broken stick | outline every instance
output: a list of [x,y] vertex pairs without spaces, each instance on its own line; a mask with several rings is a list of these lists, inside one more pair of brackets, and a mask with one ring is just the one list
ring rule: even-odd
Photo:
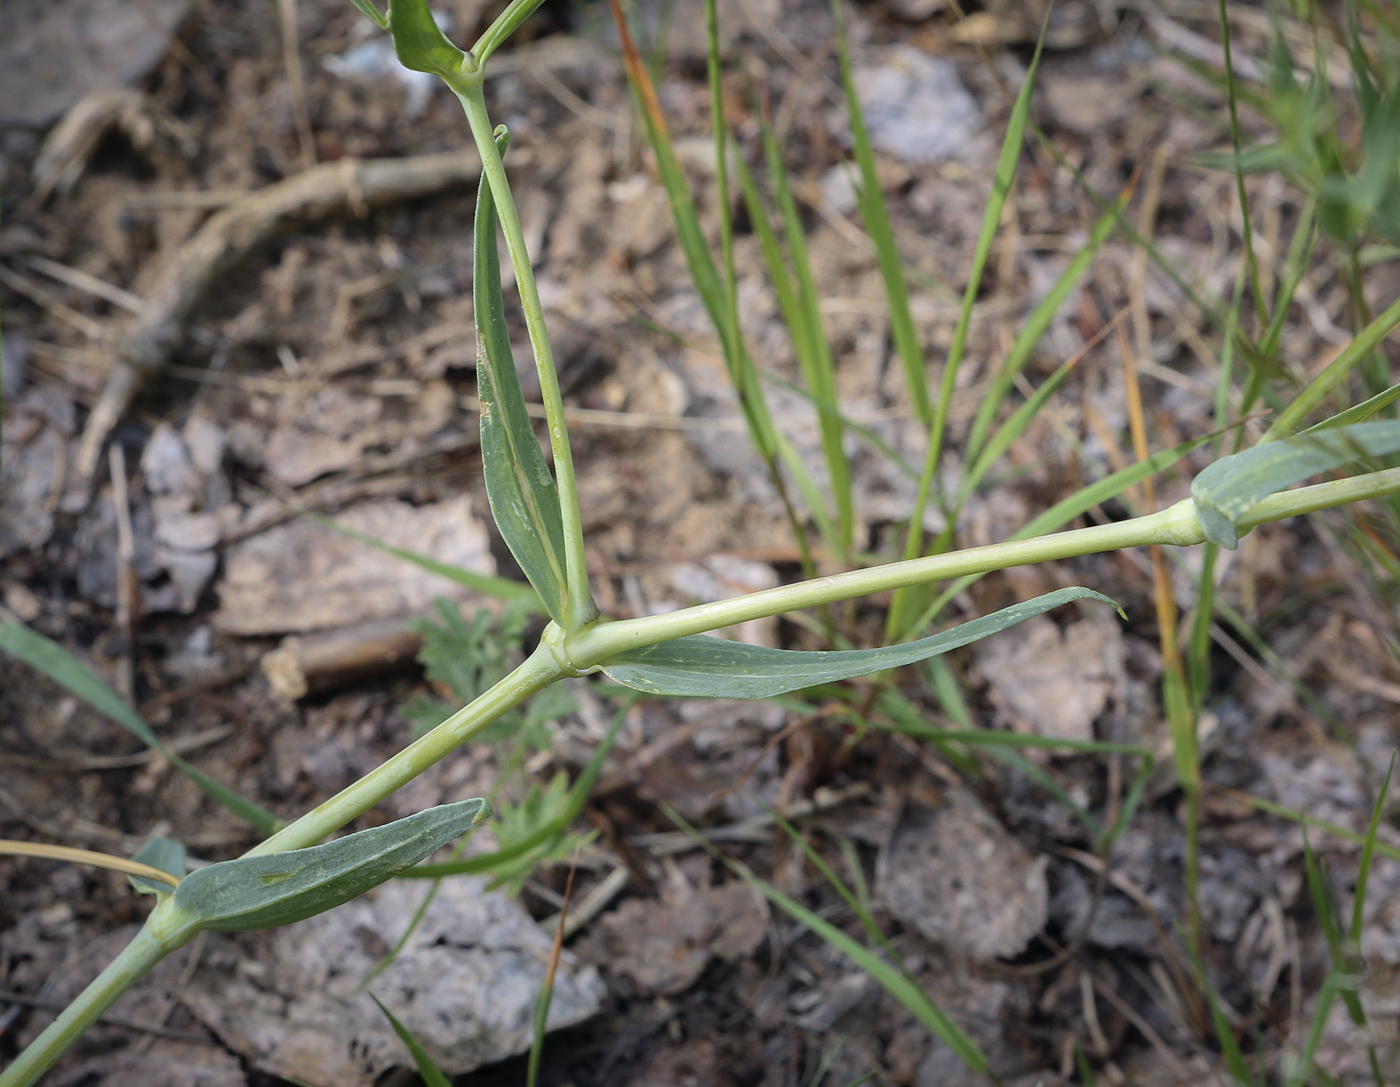
[[104,445],[144,381],[160,371],[183,340],[188,319],[214,281],[265,239],[294,223],[322,218],[345,211],[362,216],[371,205],[424,197],[448,188],[477,180],[481,165],[473,153],[454,152],[380,160],[343,159],[316,167],[244,197],[211,216],[167,265],[144,311],[117,341],[115,366],[99,400],[88,417],[76,459],[74,489],[86,503]]

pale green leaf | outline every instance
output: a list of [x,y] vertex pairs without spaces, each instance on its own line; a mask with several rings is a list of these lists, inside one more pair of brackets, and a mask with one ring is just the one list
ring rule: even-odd
[[[477,334],[477,372],[483,468],[489,502],[501,535],[553,619],[562,624],[567,596],[564,532],[558,491],[531,425],[513,358],[504,311],[497,243],[497,218],[490,186],[484,172],[479,185],[474,227],[473,305]],[[504,153],[505,135],[496,141]]]
[[427,0],[389,0],[388,27],[392,35],[396,54],[401,64],[410,69],[440,76],[449,80],[461,74],[467,54],[452,43],[434,21]]
[[1093,599],[1118,607],[1110,598],[1086,588],[1070,587],[1037,597],[918,641],[868,650],[809,652],[777,650],[699,634],[624,652],[603,665],[603,671],[615,681],[652,695],[760,699],[910,664],[965,646],[1074,599]]
[[305,849],[245,857],[200,868],[183,879],[174,896],[175,906],[201,929],[220,931],[243,931],[276,927],[305,919],[349,901],[422,860],[491,813],[485,800],[474,799],[436,807],[390,823]]
[[1238,545],[1238,523],[1245,513],[1262,499],[1319,472],[1400,451],[1400,420],[1363,423],[1318,431],[1257,446],[1240,453],[1220,459],[1197,475],[1190,490],[1207,539],[1230,550]]
[[[182,880],[186,873],[186,850],[182,843],[158,836],[148,840],[131,860],[156,868]],[[160,895],[170,895],[174,889],[169,884],[135,875],[128,875],[128,879],[136,890],[143,893],[154,893]]]

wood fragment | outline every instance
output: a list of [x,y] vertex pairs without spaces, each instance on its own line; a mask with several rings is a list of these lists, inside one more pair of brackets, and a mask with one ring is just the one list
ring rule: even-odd
[[182,340],[190,316],[219,277],[263,241],[292,224],[345,212],[363,216],[371,205],[418,198],[476,180],[481,166],[474,155],[455,152],[380,160],[343,159],[311,169],[242,198],[211,216],[166,264],[143,312],[116,342],[116,365],[87,421],[76,459],[72,493],[86,505],[104,444],[144,382],[165,367]]
[[309,694],[322,692],[411,668],[422,643],[422,636],[409,630],[401,619],[382,619],[312,635],[288,636],[280,646],[262,658],[262,669],[275,696],[287,702],[292,702]]

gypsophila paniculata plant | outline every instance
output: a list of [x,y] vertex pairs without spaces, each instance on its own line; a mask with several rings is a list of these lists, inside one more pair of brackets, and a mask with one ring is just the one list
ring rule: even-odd
[[[1194,478],[1190,497],[1158,512],[1092,527],[1052,531],[1081,510],[1053,510],[1011,541],[958,551],[926,546],[913,519],[904,561],[849,571],[663,614],[617,621],[601,616],[590,592],[572,453],[544,315],[504,164],[510,135],[491,122],[482,87],[491,56],[543,0],[514,0],[467,52],[454,45],[435,24],[426,0],[391,0],[387,11],[353,0],[364,14],[389,33],[404,66],[441,77],[461,102],[483,166],[475,213],[473,297],[477,335],[482,463],[496,526],[550,618],[535,650],[513,668],[479,651],[474,661],[429,660],[441,688],[475,696],[403,750],[326,802],[287,824],[177,758],[127,705],[56,644],[16,622],[0,624],[0,647],[46,672],[168,757],[208,793],[268,836],[240,858],[187,871],[183,846],[156,838],[135,858],[73,857],[126,870],[136,888],[157,900],[138,935],[2,1074],[0,1087],[31,1085],[117,999],[163,958],[204,930],[239,931],[289,924],[335,907],[395,876],[435,877],[472,869],[472,860],[419,864],[490,814],[485,800],[463,800],[328,842],[324,840],[458,748],[505,721],[526,732],[541,720],[519,708],[562,679],[599,674],[647,696],[766,698],[931,659],[1073,600],[1113,601],[1087,587],[1064,588],[941,632],[881,648],[825,652],[782,651],[709,636],[721,628],[876,593],[900,592],[896,637],[920,633],[936,610],[911,591],[1015,566],[1147,545],[1236,547],[1242,536],[1261,524],[1400,491],[1400,471],[1376,466],[1400,448],[1400,422],[1371,420],[1365,403],[1299,433],[1310,417],[1400,322],[1400,302],[1379,315],[1277,414],[1260,444],[1216,461]],[[697,285],[716,325],[753,439],[781,487],[784,470],[801,483],[802,466],[774,427],[737,326],[730,228],[723,223],[721,265],[709,256],[673,158],[668,158],[659,106],[631,48],[626,58]],[[767,266],[775,277],[792,276],[785,312],[822,413],[824,449],[837,484],[845,471],[831,367],[819,320],[808,314],[815,298],[791,198],[781,186],[781,163],[771,141],[765,148],[790,257],[784,265],[774,233]],[[957,357],[947,359],[940,389],[932,390],[907,313],[903,274],[890,246],[881,246],[881,269],[891,301],[897,351],[931,442],[919,502],[931,500]],[[562,778],[526,797],[498,836],[506,860],[548,845],[578,810],[598,767],[593,764],[571,792]],[[497,231],[504,237],[537,366],[553,464],[547,462],[527,413],[506,330]],[[955,1026],[876,955],[871,973],[976,1069],[986,1060]],[[859,209],[876,241],[892,237],[853,94],[843,40],[842,67],[863,180]],[[980,252],[987,252],[1019,156],[1030,78],[1018,99]],[[1011,439],[994,425],[995,404],[974,425],[974,472],[984,471]],[[836,553],[850,550],[852,511],[840,494],[819,516]],[[780,895],[776,903],[839,947],[851,938]],[[1013,353],[997,379],[1009,389],[1029,352]],[[1110,204],[1090,244],[1096,246],[1120,220]],[[472,642],[472,627],[444,613],[447,634]],[[746,173],[741,184],[754,216],[767,215]],[[1171,462],[1160,455],[1133,468],[1135,481]],[[939,500],[950,511],[959,506],[974,482]],[[1310,475],[1357,473],[1288,491]],[[1178,774],[1196,773],[1190,757],[1178,759]],[[967,332],[963,321],[954,344],[959,357]],[[1367,209],[1384,216],[1389,205],[1373,199]],[[717,150],[723,164],[728,141],[717,131]],[[1202,440],[1169,453],[1174,461]]]

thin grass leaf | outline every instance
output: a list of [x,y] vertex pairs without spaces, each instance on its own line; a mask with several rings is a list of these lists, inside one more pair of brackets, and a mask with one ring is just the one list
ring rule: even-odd
[[[843,428],[864,440],[874,449],[890,461],[893,466],[912,482],[918,483],[919,472],[875,430],[860,423],[838,410],[836,414]],[[759,375],[765,383],[784,390],[807,401],[815,407],[815,399],[807,390],[772,373],[763,372]]]
[[[1302,208],[1286,256],[1273,303],[1273,313],[1259,345],[1259,351],[1268,362],[1275,365],[1283,331],[1297,291],[1311,264],[1312,257],[1319,235],[1313,220],[1316,204],[1316,197],[1309,197]],[[1250,406],[1244,405],[1241,412],[1247,412]]]
[[[1315,818],[1256,795],[1233,789],[1226,789],[1228,795],[1245,803],[1259,811],[1285,819],[1308,829],[1321,831],[1358,847],[1364,847],[1365,836],[1338,824]],[[1392,860],[1400,861],[1400,848],[1378,840],[1374,847],[1375,852]]]
[[440,879],[431,885],[399,938],[394,944],[369,971],[356,987],[356,993],[365,990],[374,980],[395,962],[422,921],[437,894],[441,884]]
[[833,358],[821,317],[820,305],[803,228],[776,139],[765,121],[761,132],[769,175],[777,197],[792,273],[792,279],[748,171],[742,168],[739,175],[750,217],[760,237],[762,249],[803,377],[817,411],[823,452],[827,464],[838,523],[838,553],[845,554],[853,541],[854,515],[850,465],[843,446],[843,424],[837,407],[838,401]]
[[1199,991],[1205,996],[1214,1028],[1224,1056],[1227,1070],[1237,1087],[1253,1087],[1254,1081],[1233,1029],[1220,1004],[1217,994],[1207,978],[1199,957],[1187,941]]
[[491,813],[485,800],[474,799],[434,807],[388,824],[351,834],[321,845],[278,853],[248,856],[202,867],[183,879],[173,898],[178,911],[206,931],[248,931],[282,926],[319,914],[346,902],[411,867],[468,830]]
[[1212,625],[1215,612],[1215,573],[1219,550],[1215,544],[1208,543],[1203,546],[1201,569],[1197,582],[1197,593],[1185,658],[1186,677],[1193,714],[1198,718],[1203,709],[1210,682],[1210,662],[1212,650]]
[[1250,278],[1258,318],[1261,326],[1266,323],[1265,302],[1262,291],[1257,258],[1254,248],[1250,209],[1240,158],[1241,145],[1235,80],[1231,54],[1230,33],[1225,0],[1219,0],[1219,23],[1221,28],[1224,59],[1224,76],[1232,142],[1236,161],[1237,194],[1241,211],[1244,247],[1249,268]]
[[[922,345],[912,317],[903,267],[881,187],[873,151],[853,80],[843,16],[839,0],[831,0],[843,92],[846,102],[854,155],[861,177],[857,195],[857,204],[868,235],[873,243],[884,286],[893,342],[903,368],[916,418],[928,429],[932,424],[932,409]],[[1019,149],[1021,138],[1018,134],[1015,145]]]
[[[737,298],[730,254],[726,252],[726,277],[722,281],[701,229],[698,214],[677,157],[651,77],[630,32],[619,0],[611,0],[610,5],[619,34],[625,67],[670,205],[672,215],[693,283],[721,341],[726,365],[752,444],[762,458],[792,524],[807,577],[816,576],[803,528],[791,505],[778,462],[790,473],[809,505],[815,520],[825,516],[819,493],[804,463],[774,425],[758,371],[738,329]],[[716,126],[723,126],[723,113],[713,119]]]
[[[1361,946],[1365,903],[1371,870],[1374,862],[1376,839],[1383,814],[1397,755],[1393,751],[1386,774],[1376,798],[1358,868],[1358,873],[1353,895],[1352,915],[1344,949],[1347,966],[1351,973],[1359,976],[1363,965]],[[1359,994],[1353,991],[1343,991],[1343,996],[1354,1025],[1364,1030],[1367,1026],[1367,1018]],[[1383,1087],[1384,1079],[1381,1073],[1376,1046],[1367,1044],[1369,1064],[1377,1087]]]
[[1207,540],[1232,550],[1238,545],[1237,524],[1246,512],[1262,499],[1319,472],[1400,451],[1400,421],[1376,421],[1334,428],[1260,445],[1214,462],[1194,478],[1191,491]]
[[535,612],[546,611],[539,596],[531,586],[511,579],[482,574],[446,563],[414,551],[387,544],[368,535],[343,525],[331,518],[305,508],[290,505],[297,514],[355,541],[407,562],[429,573],[435,574],[480,594],[508,602],[528,603]]
[[1056,315],[1076,285],[1087,271],[1098,251],[1114,231],[1130,193],[1125,191],[1114,208],[1103,213],[1095,224],[1085,245],[1077,252],[1046,295],[1031,313],[994,378],[977,411],[970,429],[967,445],[969,459],[981,453],[999,408],[1009,394],[1016,378],[1022,371]]
[[1061,364],[1035,391],[993,434],[961,481],[956,509],[960,509],[966,499],[1029,426],[1048,400],[1063,383],[1081,358],[1077,356]]
[[1086,588],[1070,587],[1037,597],[916,642],[865,650],[806,652],[773,649],[699,634],[623,652],[604,664],[601,669],[616,682],[651,695],[756,699],[768,698],[824,683],[831,683],[928,659],[979,640],[1075,599],[1093,599],[1118,607],[1110,598]]
[[460,75],[467,55],[450,41],[436,23],[426,0],[390,0],[388,12],[388,28],[392,36],[396,55],[400,63],[410,69],[435,75],[450,80]]
[[1360,403],[1355,405],[1320,423],[1301,432],[1307,434],[1322,430],[1333,429],[1369,420],[1400,398],[1400,384],[1395,384]]
[[[515,366],[504,311],[497,246],[497,218],[490,186],[483,172],[478,191],[474,225],[473,310],[477,333],[477,370],[483,471],[491,510],[504,541],[555,621],[563,625],[568,596],[564,531],[558,490],[530,421]],[[508,137],[497,135],[497,145],[503,154]]]
[[[917,736],[923,742],[934,748],[935,752],[957,772],[970,782],[981,782],[984,777],[980,764],[966,746],[952,739],[933,735],[926,724],[927,716],[926,711],[912,702],[893,684],[884,684],[874,706],[875,714],[851,712],[850,717],[862,731],[872,728],[884,728],[886,719],[891,727],[887,730]],[[930,665],[941,658],[931,658]],[[816,690],[808,693],[816,697]],[[824,686],[823,691],[832,689]]]
[[[847,887],[810,843],[797,830],[790,822],[771,809],[769,813],[793,843],[801,849],[806,858],[845,902],[865,929],[873,945],[881,947],[911,984],[917,984],[904,966],[877,923],[865,899]],[[860,871],[859,859],[850,847],[849,839],[839,839],[850,851],[843,850],[843,854],[863,885],[865,876]]]
[[[1298,1064],[1288,1079],[1289,1084],[1300,1084],[1304,1082],[1311,1067],[1332,1005],[1338,995],[1349,996],[1348,1005],[1357,998],[1347,967],[1336,909],[1330,885],[1310,845],[1306,821],[1302,823],[1306,881],[1315,912],[1331,954],[1332,964],[1318,996],[1309,1032]],[[1356,1014],[1362,1014],[1358,1001]]]
[[1359,950],[1364,918],[1364,906],[1371,869],[1373,865],[1379,828],[1381,824],[1396,761],[1396,753],[1392,752],[1385,776],[1378,792],[1369,823],[1358,868],[1358,874],[1354,893],[1353,908],[1348,937],[1352,945]]
[[1330,392],[1344,381],[1358,365],[1365,361],[1380,344],[1400,323],[1400,299],[1398,299],[1367,325],[1307,387],[1282,411],[1263,437],[1260,444],[1282,438],[1296,431],[1307,416]]
[[992,748],[1019,748],[1090,754],[1118,754],[1152,758],[1152,751],[1142,746],[1123,742],[1078,740],[986,729],[958,729],[912,728],[904,726],[888,727],[872,721],[872,727],[890,731],[897,731],[916,739],[945,741]]
[[[655,88],[629,31],[619,1],[613,0],[612,9],[622,42],[624,63],[657,164],[657,169],[669,199],[672,215],[693,283],[724,347],[725,359],[756,449],[767,459],[777,454],[775,430],[751,361],[731,330],[725,289],[706,242],[692,196],[679,163]],[[722,124],[722,116],[714,122]]]
[[934,1005],[920,988],[883,959],[845,933],[764,881],[745,866],[722,853],[699,832],[670,808],[665,807],[667,816],[712,856],[778,907],[849,958],[919,1020],[936,1037],[949,1046],[965,1064],[975,1072],[988,1073],[990,1063],[977,1045],[944,1013]]
[[568,911],[571,898],[578,857],[576,850],[570,867],[557,924],[542,986],[534,1005],[532,1021],[532,1039],[527,1062],[526,1087],[536,1087],[541,1063],[545,1037],[548,1027],[548,1016],[554,993],[558,966],[567,930]]
[[[1043,30],[1031,64],[1016,98],[1003,140],[990,194],[986,205],[969,275],[952,341],[943,368],[938,399],[914,508],[907,531],[904,554],[907,560],[923,553],[922,528],[924,514],[938,471],[960,366],[964,354],[974,306],[1005,204],[1011,192],[1029,118],[1030,102],[1043,46]],[[902,627],[911,594],[895,593],[887,633]]]
[[172,751],[137,713],[101,680],[66,650],[48,638],[17,623],[0,622],[0,647],[49,677],[96,710],[109,718],[160,754],[195,783],[202,791],[265,835],[273,834],[286,824],[270,812],[209,777]]
[[989,746],[988,754],[1039,786],[1055,800],[1068,810],[1096,843],[1102,838],[1103,827],[1097,819],[1074,800],[1064,788],[1043,768],[1010,750],[997,746]]
[[427,1053],[415,1037],[374,995],[370,994],[371,998],[387,1019],[395,1032],[407,1048],[426,1087],[450,1087],[449,1079]]

